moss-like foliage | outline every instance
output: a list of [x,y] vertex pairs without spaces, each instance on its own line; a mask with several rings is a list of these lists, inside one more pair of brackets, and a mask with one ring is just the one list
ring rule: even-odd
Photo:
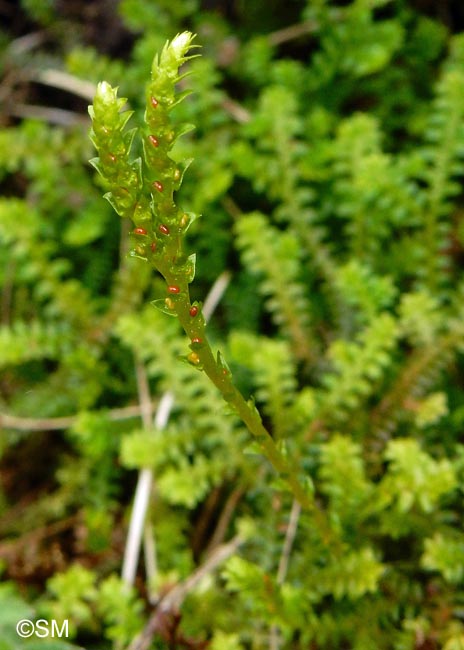
[[[462,494],[464,483],[464,310],[463,306],[464,38],[457,28],[407,1],[225,3],[212,12],[195,0],[125,0],[117,5],[118,19],[101,9],[108,32],[92,41],[90,25],[70,30],[59,3],[23,1],[20,6],[38,29],[29,42],[12,28],[2,36],[2,97],[13,97],[1,107],[0,172],[0,548],[4,579],[0,592],[0,649],[222,650],[460,650],[464,647]],[[145,557],[130,588],[120,577],[137,478],[153,480],[145,517]],[[70,638],[20,640],[14,629],[21,618],[69,620]],[[205,300],[213,281],[226,270],[230,282],[213,316]],[[171,404],[168,423],[154,414]],[[450,21],[460,13],[445,1]]]

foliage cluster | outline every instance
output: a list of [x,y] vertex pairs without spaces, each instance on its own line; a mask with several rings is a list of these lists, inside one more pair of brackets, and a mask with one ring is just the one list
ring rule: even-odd
[[[293,3],[290,17],[284,2],[250,3],[247,11],[208,11],[195,0],[120,0],[118,25],[132,45],[124,55],[86,37],[85,24],[73,32],[56,2],[23,0],[22,9],[46,37],[24,41],[2,33],[2,89],[13,97],[5,104],[0,135],[0,283],[3,289],[0,318],[0,552],[5,580],[0,586],[0,650],[25,650],[210,648],[214,650],[310,649],[463,650],[464,533],[462,527],[464,472],[464,311],[463,307],[464,37],[402,0],[302,1]],[[172,184],[179,211],[167,205],[174,225],[190,226],[186,246],[198,259],[183,256],[176,272],[155,264],[169,282],[187,274],[193,305],[198,308],[216,278],[227,268],[232,279],[208,329],[221,366],[258,410],[278,452],[313,505],[302,509],[287,479],[266,461],[236,412],[231,411],[191,355],[179,322],[149,304],[153,300],[170,312],[164,281],[144,260],[152,254],[124,217],[133,205],[125,195],[101,198],[108,185],[87,162],[94,156],[85,109],[101,79],[119,128],[114,151],[105,150],[105,130],[92,129],[100,160],[94,164],[108,179],[113,155],[125,157],[133,137],[112,87],[129,100],[131,125],[142,125],[146,106],[145,88],[155,52],[184,28],[196,32],[202,55],[185,63],[190,76],[179,81],[172,112],[174,146],[162,180],[179,171]],[[147,528],[145,565],[131,589],[118,577],[138,471],[154,473]],[[71,640],[19,640],[13,629],[17,620],[28,617],[70,619]],[[131,155],[114,173],[136,194],[142,180],[137,156],[150,163],[151,149],[137,148],[137,138]],[[168,393],[174,404],[167,427],[155,424],[153,410]],[[228,559],[191,580],[230,539],[238,541]],[[36,106],[34,84],[55,89],[57,106]],[[178,585],[190,585],[178,611],[159,607]],[[148,202],[134,223],[145,231]],[[138,634],[151,629],[147,646]],[[195,159],[182,180],[185,162]]]

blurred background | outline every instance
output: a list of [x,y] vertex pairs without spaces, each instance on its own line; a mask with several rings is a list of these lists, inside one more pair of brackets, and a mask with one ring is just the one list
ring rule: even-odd
[[[248,0],[215,2],[211,0],[0,0],[0,650],[211,648],[215,650],[302,649],[464,650],[462,493],[464,482],[464,320],[463,305],[464,3],[459,0]],[[219,277],[225,282],[209,327],[214,347],[224,351],[241,391],[255,399],[270,432],[313,484],[316,503],[344,550],[340,556],[327,543],[315,513],[302,513],[259,456],[241,453],[249,443],[246,431],[201,374],[177,361],[187,346],[176,322],[153,309],[149,302],[164,297],[164,283],[140,260],[128,258],[131,225],[122,221],[102,197],[105,187],[87,161],[94,156],[87,108],[101,79],[117,86],[134,114],[129,125],[142,125],[146,85],[154,54],[183,29],[196,33],[201,55],[187,65],[192,75],[180,83],[194,92],[173,111],[173,121],[197,126],[175,146],[174,158],[194,158],[178,196],[179,204],[202,217],[189,230],[188,248],[198,256],[192,299],[203,300]],[[145,469],[151,473],[142,558],[127,549],[127,538],[135,489]],[[20,618],[70,620],[69,639],[19,638],[14,627]],[[161,616],[161,598],[201,568],[199,579]],[[174,400],[168,423],[154,422],[156,410],[167,391]],[[230,542],[225,559],[210,566],[207,559]],[[130,555],[137,568],[133,577],[119,578]],[[151,620],[144,642],[137,636]]]

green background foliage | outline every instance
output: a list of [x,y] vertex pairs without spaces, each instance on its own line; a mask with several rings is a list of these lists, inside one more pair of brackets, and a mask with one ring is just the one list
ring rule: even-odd
[[[311,0],[215,3],[190,0],[122,0],[116,4],[22,0],[19,12],[5,2],[5,24],[0,31],[0,287],[0,553],[3,581],[0,585],[0,650],[128,649],[170,589],[204,566],[222,543],[240,535],[240,548],[189,590],[176,619],[169,618],[152,633],[147,649],[208,648],[215,650],[464,650],[464,533],[463,529],[464,431],[464,205],[464,13],[459,2],[424,3],[401,0]],[[175,143],[175,160],[194,158],[176,198],[183,210],[202,215],[189,229],[187,248],[198,255],[191,297],[201,302],[218,276],[227,269],[232,279],[208,327],[214,347],[221,350],[241,391],[255,403],[280,450],[314,497],[314,511],[300,511],[285,483],[258,452],[245,428],[204,375],[179,359],[189,345],[177,322],[148,303],[164,298],[164,282],[141,260],[130,256],[130,227],[103,198],[103,182],[87,161],[94,156],[86,111],[98,82],[106,80],[128,99],[132,125],[142,125],[147,84],[154,54],[185,28],[196,33],[202,56],[186,63],[190,76],[179,85],[194,92],[173,110],[174,122],[197,127]],[[134,587],[126,589],[119,577],[138,472],[149,468],[155,475],[147,520],[156,546],[157,572],[149,579],[142,560]],[[20,618],[69,619],[71,639],[20,640],[13,629]],[[154,408],[167,390],[174,396],[173,412],[165,429],[141,420],[147,392]]]

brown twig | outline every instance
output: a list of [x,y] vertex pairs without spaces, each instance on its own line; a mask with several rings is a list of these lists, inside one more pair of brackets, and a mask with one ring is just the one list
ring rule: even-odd
[[251,121],[251,113],[244,107],[236,101],[230,98],[231,97],[227,97],[222,100],[221,104],[221,108],[231,116],[234,120],[240,124],[245,124]]
[[201,508],[198,519],[196,519],[190,542],[194,558],[200,557],[203,551],[212,523],[217,517],[217,512],[220,507],[220,503],[222,495],[221,486],[214,486],[208,495]]
[[269,43],[273,46],[277,46],[305,35],[318,31],[320,27],[319,23],[313,20],[310,20],[294,24],[273,32],[267,35]]
[[80,518],[80,514],[78,513],[56,522],[49,523],[38,528],[28,531],[17,537],[11,540],[7,540],[0,543],[0,558],[7,559],[9,552],[21,546],[30,546],[51,537],[63,532],[72,528]]
[[277,579],[278,584],[283,584],[288,571],[290,556],[297,531],[299,519],[301,511],[301,507],[298,501],[294,499],[293,501],[286,533],[278,568]]
[[17,103],[8,108],[7,113],[15,117],[39,120],[62,126],[70,126],[78,124],[85,126],[89,125],[89,119],[85,116],[75,112],[57,108],[37,105]]
[[234,512],[245,491],[243,487],[238,487],[231,492],[219,517],[217,524],[205,551],[206,556],[210,555],[223,541]]
[[162,599],[158,604],[141,634],[129,645],[129,650],[148,650],[154,637],[158,634],[165,637],[166,633],[166,621],[175,619],[180,607],[187,596],[204,578],[215,570],[224,562],[235,553],[244,540],[236,535],[232,540],[227,543],[216,548],[216,549],[201,566],[196,569],[188,578],[171,589]]
[[97,85],[92,82],[78,78],[70,74],[60,70],[50,69],[39,71],[34,71],[34,80],[45,85],[61,89],[83,98],[92,102],[96,92]]
[[14,281],[16,270],[16,263],[14,259],[11,259],[5,266],[3,286],[1,301],[1,316],[0,318],[2,325],[7,325],[10,323],[12,300],[13,297]]
[[140,360],[136,360],[136,374],[137,386],[140,408],[141,418],[145,429],[151,429],[153,420],[153,408],[147,374],[143,364]]
[[[298,501],[294,498],[292,505],[284,542],[278,568],[277,577],[277,584],[282,585],[287,575],[291,552],[297,531],[299,519],[301,511],[301,507]],[[276,625],[272,625],[270,632],[270,650],[278,650],[280,646],[280,639],[279,630]]]
[[27,53],[43,44],[46,39],[46,32],[32,32],[17,38],[12,41],[8,47],[7,52],[10,58],[14,58],[23,54]]
[[[67,429],[74,425],[79,416],[75,415],[51,418],[30,418],[11,415],[0,413],[0,428],[5,428],[20,431],[41,431],[62,430]],[[141,416],[142,410],[141,405],[134,405],[120,408],[117,408],[104,412],[110,421],[115,421],[129,419]],[[157,402],[151,404],[152,409],[157,406]]]

